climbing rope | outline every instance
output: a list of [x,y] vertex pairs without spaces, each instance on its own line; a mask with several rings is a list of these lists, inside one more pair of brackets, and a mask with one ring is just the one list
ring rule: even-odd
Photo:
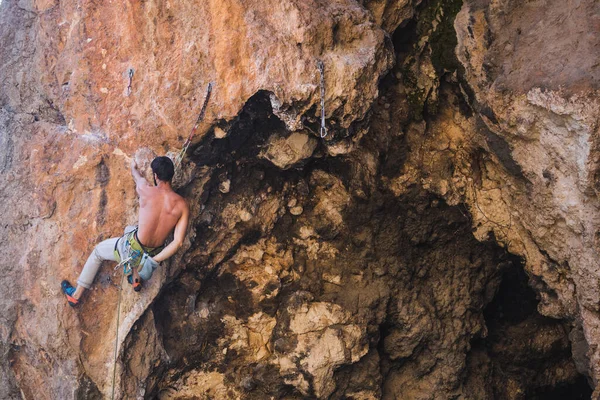
[[[123,286],[123,279],[125,275],[123,273],[119,287],[119,294],[117,308],[116,336],[115,339],[114,360],[113,371],[112,386],[112,390],[111,399],[114,400],[115,392],[116,370],[117,362],[118,342],[118,338],[120,318],[120,309],[122,296]],[[122,262],[117,265],[120,266],[130,260],[128,259]]]
[[206,110],[210,97],[212,90],[212,83],[208,83],[206,96],[200,113],[193,128],[180,153],[176,158],[175,167],[178,168],[184,156],[188,149],[192,139],[199,125],[204,118]]
[[127,96],[130,96],[132,88],[132,81],[134,74],[134,70],[133,68],[129,68],[128,73],[129,80],[127,88]]
[[325,90],[324,69],[324,65],[322,61],[318,59],[317,66],[320,73],[320,85],[321,107],[321,125],[319,134],[321,138],[325,138],[327,135],[327,130],[325,124]]
[[[119,294],[116,313],[117,315],[116,330],[115,343],[114,358],[111,399],[114,400],[115,389],[116,373],[117,360],[118,350],[118,337],[120,318],[120,309],[122,296],[123,286],[123,278],[125,277],[127,268],[131,269],[131,263],[132,257],[128,257],[121,261],[116,265],[115,270],[116,270],[123,265],[124,270],[121,279],[120,285],[118,286]],[[130,249],[131,248],[127,242],[126,249],[128,245]]]

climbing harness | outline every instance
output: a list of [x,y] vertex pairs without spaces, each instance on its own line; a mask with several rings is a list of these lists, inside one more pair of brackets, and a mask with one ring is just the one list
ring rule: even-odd
[[133,68],[129,68],[128,71],[128,76],[129,80],[127,88],[127,96],[130,96],[132,88],[132,81],[134,74],[134,70]]
[[118,260],[122,258],[117,248],[120,240],[125,240],[123,249],[124,259],[117,264],[115,270],[121,266],[123,267],[123,274],[128,275],[132,273],[133,266],[137,266],[142,256],[143,250],[140,246],[135,246],[139,248],[134,248],[133,245],[135,238],[134,237],[136,230],[127,233],[121,238],[116,242],[114,251],[116,259]]
[[131,266],[129,262],[132,260],[132,257],[128,257],[115,266],[114,270],[116,271],[119,267],[123,266],[124,270],[123,271],[125,275],[129,274],[131,271]]
[[321,107],[321,124],[319,133],[321,138],[325,138],[327,135],[327,130],[325,124],[325,91],[324,68],[324,64],[321,60],[317,60],[317,67],[320,73],[320,85]]
[[212,83],[208,83],[207,91],[205,99],[199,115],[193,128],[188,138],[184,144],[182,149],[179,155],[177,156],[175,164],[175,168],[178,168],[184,156],[188,149],[192,139],[199,125],[204,118],[207,106],[211,95],[212,89]]
[[[143,280],[149,280],[158,265],[151,257],[157,255],[165,246],[160,246],[152,248],[144,246],[140,241],[137,235],[137,228],[127,233],[115,243],[114,253],[117,260],[125,259],[115,267],[115,271],[118,267],[123,266],[123,274],[127,276],[129,280],[135,267]],[[123,246],[119,249],[119,243],[123,240]],[[136,286],[134,283],[134,290]]]

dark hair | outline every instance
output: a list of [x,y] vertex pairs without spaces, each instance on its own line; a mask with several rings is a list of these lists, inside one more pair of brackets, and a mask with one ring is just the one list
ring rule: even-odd
[[154,159],[151,164],[151,168],[153,172],[157,175],[158,179],[165,182],[170,182],[174,174],[174,167],[173,163],[169,157],[163,156],[159,156]]

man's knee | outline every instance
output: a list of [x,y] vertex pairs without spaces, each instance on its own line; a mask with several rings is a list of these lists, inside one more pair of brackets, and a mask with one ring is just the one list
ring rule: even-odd
[[99,244],[95,246],[92,253],[93,253],[94,257],[99,260],[102,260],[101,252],[99,246],[100,246]]
[[105,247],[107,246],[103,246],[101,242],[100,244],[96,245],[94,249],[93,250],[93,254],[96,260],[101,263],[102,262],[109,259],[113,252],[109,252]]

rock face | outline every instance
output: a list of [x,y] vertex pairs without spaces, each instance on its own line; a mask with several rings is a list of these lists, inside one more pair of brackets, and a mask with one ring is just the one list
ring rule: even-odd
[[[500,221],[505,220],[511,212],[513,216],[511,226],[504,230],[507,241],[513,242],[513,250],[527,257],[527,268],[541,297],[540,310],[544,315],[575,320],[575,326],[582,326],[587,342],[593,344],[589,364],[580,359],[577,365],[596,381],[600,367],[596,345],[599,332],[598,306],[600,299],[596,279],[598,275],[598,249],[596,237],[598,222],[598,117],[599,105],[597,101],[598,79],[597,50],[600,46],[599,37],[590,33],[597,31],[600,21],[600,5],[596,2],[584,2],[573,8],[563,8],[558,3],[522,5],[516,2],[507,2],[501,12],[493,5],[483,7],[475,2],[466,4],[457,18],[458,56],[465,68],[465,76],[474,92],[473,100],[489,133],[485,140],[507,172],[524,182],[523,190],[510,190],[505,186],[497,193],[506,205]],[[570,60],[577,65],[562,62],[556,55],[565,52],[572,54]],[[568,22],[559,34],[553,27],[568,16]],[[540,11],[546,16],[534,29],[532,22],[538,20]]]
[[[0,6],[0,169],[3,258],[0,279],[0,394],[6,399],[111,398],[191,398],[518,399],[564,397],[566,392],[588,399],[600,376],[598,260],[598,104],[600,4],[592,0],[572,3],[464,0],[214,1],[78,2],[3,0]],[[192,217],[184,249],[162,266],[138,296],[107,264],[77,310],[69,308],[58,290],[61,279],[74,279],[97,241],[120,235],[124,226],[135,222],[137,203],[127,164],[133,156],[145,171],[155,154],[177,155],[195,120],[209,81],[215,84],[208,110],[174,182],[179,192],[189,200]],[[318,60],[324,63],[327,138],[319,138],[321,105]]]

